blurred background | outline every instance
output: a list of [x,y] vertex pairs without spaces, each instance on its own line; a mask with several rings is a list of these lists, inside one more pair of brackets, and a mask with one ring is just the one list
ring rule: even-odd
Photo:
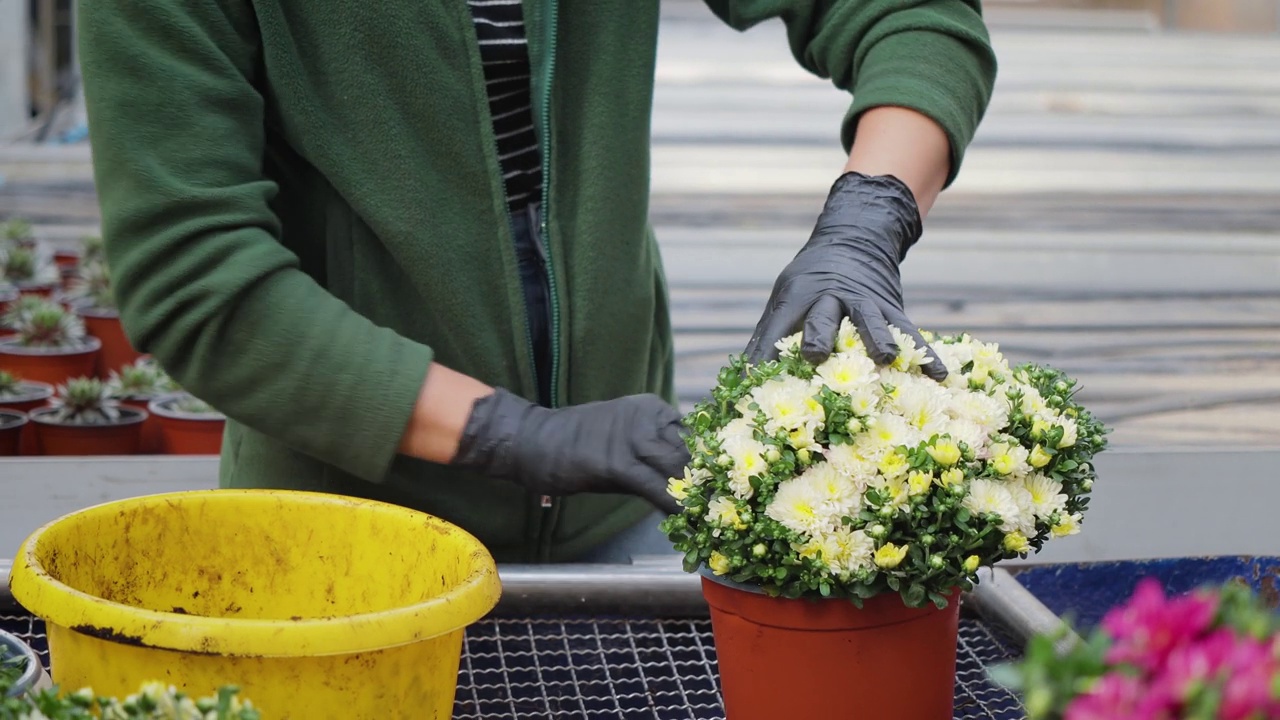
[[[943,332],[967,331],[1001,345],[1012,359],[1052,363],[1082,380],[1081,398],[1115,428],[1088,533],[1047,547],[1039,561],[1224,553],[1280,554],[1280,536],[1271,531],[1280,494],[1280,255],[1280,0],[988,0],[984,4],[1001,66],[994,99],[957,183],[942,196],[903,268],[909,314],[919,325]],[[689,404],[708,389],[727,355],[742,350],[777,272],[806,240],[829,186],[846,160],[836,138],[848,97],[796,66],[777,23],[740,34],[724,26],[698,0],[664,0],[654,121],[652,213],[671,284],[681,401]],[[98,219],[74,47],[71,0],[0,0],[0,220],[25,217],[39,239],[68,250],[97,230]],[[141,479],[170,487],[211,485],[216,460],[133,460],[66,492],[66,506],[52,507],[48,492],[13,491],[8,511],[50,517],[117,494]],[[13,548],[27,528],[1,540]]]

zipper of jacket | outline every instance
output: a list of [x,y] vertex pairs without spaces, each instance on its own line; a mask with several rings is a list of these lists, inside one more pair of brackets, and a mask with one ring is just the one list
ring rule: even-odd
[[[549,0],[546,5],[545,29],[547,41],[544,83],[542,87],[542,104],[540,109],[542,172],[541,204],[539,216],[539,231],[545,250],[545,268],[548,280],[548,290],[551,312],[551,335],[550,340],[552,359],[550,378],[549,406],[554,408],[559,406],[560,344],[561,320],[557,280],[554,269],[548,218],[549,212],[551,155],[550,150],[550,116],[551,92],[556,56],[557,14],[558,9],[556,0]],[[543,512],[538,548],[541,559],[548,560],[554,527],[559,514],[560,500],[545,495],[541,500]]]

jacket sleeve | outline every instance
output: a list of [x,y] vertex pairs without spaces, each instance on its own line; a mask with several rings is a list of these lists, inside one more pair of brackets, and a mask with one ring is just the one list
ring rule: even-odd
[[100,0],[79,3],[80,53],[105,248],[124,328],[137,350],[152,354],[177,382],[227,415],[300,451],[370,481],[382,481],[394,457],[433,356],[431,349],[372,323],[332,295],[300,269],[298,257],[280,243],[280,223],[268,204],[278,188],[263,175],[264,99],[253,84],[259,53],[255,23],[246,0]]
[[743,31],[766,20],[780,18],[785,25],[791,52],[806,70],[853,94],[853,103],[843,121],[841,136],[846,152],[851,148],[859,115],[870,108],[887,105],[911,108],[931,118],[944,129],[950,141],[952,160],[946,186],[955,181],[966,150],[989,103],[996,75],[997,64],[981,14],[980,0],[704,0],[714,13],[732,28]]

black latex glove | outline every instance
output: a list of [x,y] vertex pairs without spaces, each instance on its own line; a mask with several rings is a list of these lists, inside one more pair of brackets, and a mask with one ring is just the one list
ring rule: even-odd
[[677,410],[656,395],[639,395],[557,409],[546,409],[499,388],[494,394],[476,401],[466,426],[453,464],[480,470],[493,477],[510,480],[540,494],[558,496],[587,492],[633,494],[644,498],[668,514],[680,512],[680,504],[666,492],[670,477],[681,477],[691,457],[681,435],[681,417]]
[[810,239],[778,277],[764,313],[744,353],[753,364],[778,358],[777,341],[802,329],[801,356],[816,364],[827,360],[834,348],[841,319],[850,317],[873,360],[884,366],[896,359],[899,349],[888,326],[892,325],[915,339],[933,361],[921,367],[926,374],[940,381],[946,377],[946,371],[905,313],[898,265],[921,234],[921,218],[911,191],[893,176],[871,176],[850,172],[840,177],[833,186]]

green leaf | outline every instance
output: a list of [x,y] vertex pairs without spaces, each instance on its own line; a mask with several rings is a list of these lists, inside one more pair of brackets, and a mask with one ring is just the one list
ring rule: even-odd
[[921,585],[912,583],[903,595],[905,603],[910,607],[919,607],[923,605],[926,598],[926,589]]

